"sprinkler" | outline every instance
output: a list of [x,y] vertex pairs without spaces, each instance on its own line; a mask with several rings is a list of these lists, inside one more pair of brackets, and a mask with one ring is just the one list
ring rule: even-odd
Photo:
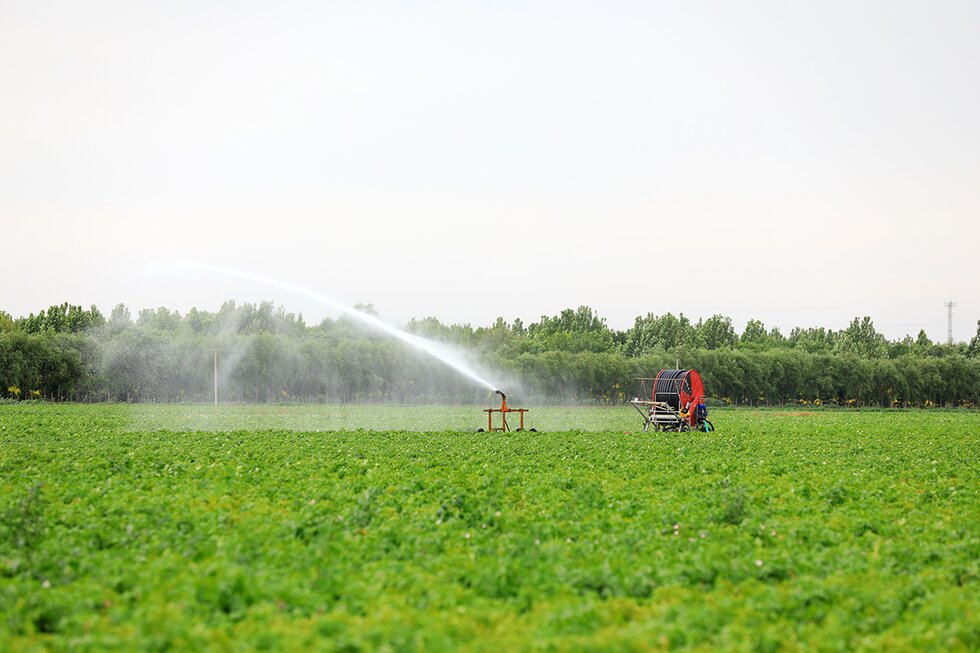
[[[488,416],[487,431],[492,432],[498,431],[505,432],[511,430],[507,422],[507,413],[518,413],[519,417],[519,427],[515,430],[520,431],[524,431],[524,415],[529,410],[522,408],[508,408],[506,394],[497,388],[493,393],[501,395],[501,403],[500,408],[494,408],[484,409]],[[495,427],[493,417],[494,413],[500,413],[501,417],[501,426]],[[536,429],[530,429],[532,432]]]

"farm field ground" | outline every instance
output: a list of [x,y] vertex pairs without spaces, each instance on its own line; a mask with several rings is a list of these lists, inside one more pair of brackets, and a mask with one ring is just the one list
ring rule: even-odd
[[530,416],[539,433],[473,434],[486,420],[479,407],[311,406],[62,405],[0,404],[0,650],[380,650],[393,651],[762,650],[980,650],[980,413],[955,411],[877,411],[711,410],[718,433],[643,434],[631,408],[534,408]]

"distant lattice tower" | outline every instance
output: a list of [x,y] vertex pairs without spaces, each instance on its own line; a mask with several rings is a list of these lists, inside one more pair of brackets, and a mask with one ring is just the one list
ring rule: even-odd
[[945,304],[947,311],[947,345],[953,345],[953,332],[952,327],[953,313],[953,309],[956,305],[951,297]]

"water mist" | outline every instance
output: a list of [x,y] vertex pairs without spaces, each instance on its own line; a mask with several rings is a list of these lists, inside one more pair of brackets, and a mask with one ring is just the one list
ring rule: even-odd
[[180,270],[205,271],[217,273],[242,279],[284,290],[313,300],[321,304],[351,317],[371,328],[384,333],[430,355],[474,382],[494,392],[498,390],[496,385],[484,378],[470,367],[458,354],[443,344],[414,335],[385,322],[377,317],[343,304],[308,288],[284,281],[252,273],[214,265],[194,262],[179,262],[172,265],[152,270],[150,272],[164,273]]

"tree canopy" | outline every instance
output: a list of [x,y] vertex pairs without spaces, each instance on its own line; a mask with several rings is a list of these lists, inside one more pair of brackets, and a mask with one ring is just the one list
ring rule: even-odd
[[[214,355],[219,358],[219,386],[226,401],[476,401],[486,394],[448,367],[365,327],[349,316],[308,326],[301,317],[269,302],[239,304],[229,300],[216,311],[192,309],[184,315],[164,307],[140,310],[135,320],[125,304],[114,306],[107,320],[95,306],[88,308],[63,303],[17,319],[0,310],[0,393],[11,398],[41,397],[58,400],[201,401],[212,397]],[[580,305],[528,324],[499,317],[490,325],[444,324],[432,316],[409,321],[407,331],[457,348],[477,366],[516,384],[528,398],[552,402],[622,402],[637,392],[634,380],[675,364],[700,369],[713,399],[734,403],[818,403],[892,405],[975,405],[980,403],[980,326],[970,342],[951,345],[932,343],[923,331],[894,342],[883,337],[869,316],[855,317],[845,329],[793,328],[787,337],[758,320],[750,320],[739,335],[728,317],[718,314],[694,323],[684,315],[646,313],[627,330],[616,331],[591,307]],[[359,307],[376,315],[372,305]]]

